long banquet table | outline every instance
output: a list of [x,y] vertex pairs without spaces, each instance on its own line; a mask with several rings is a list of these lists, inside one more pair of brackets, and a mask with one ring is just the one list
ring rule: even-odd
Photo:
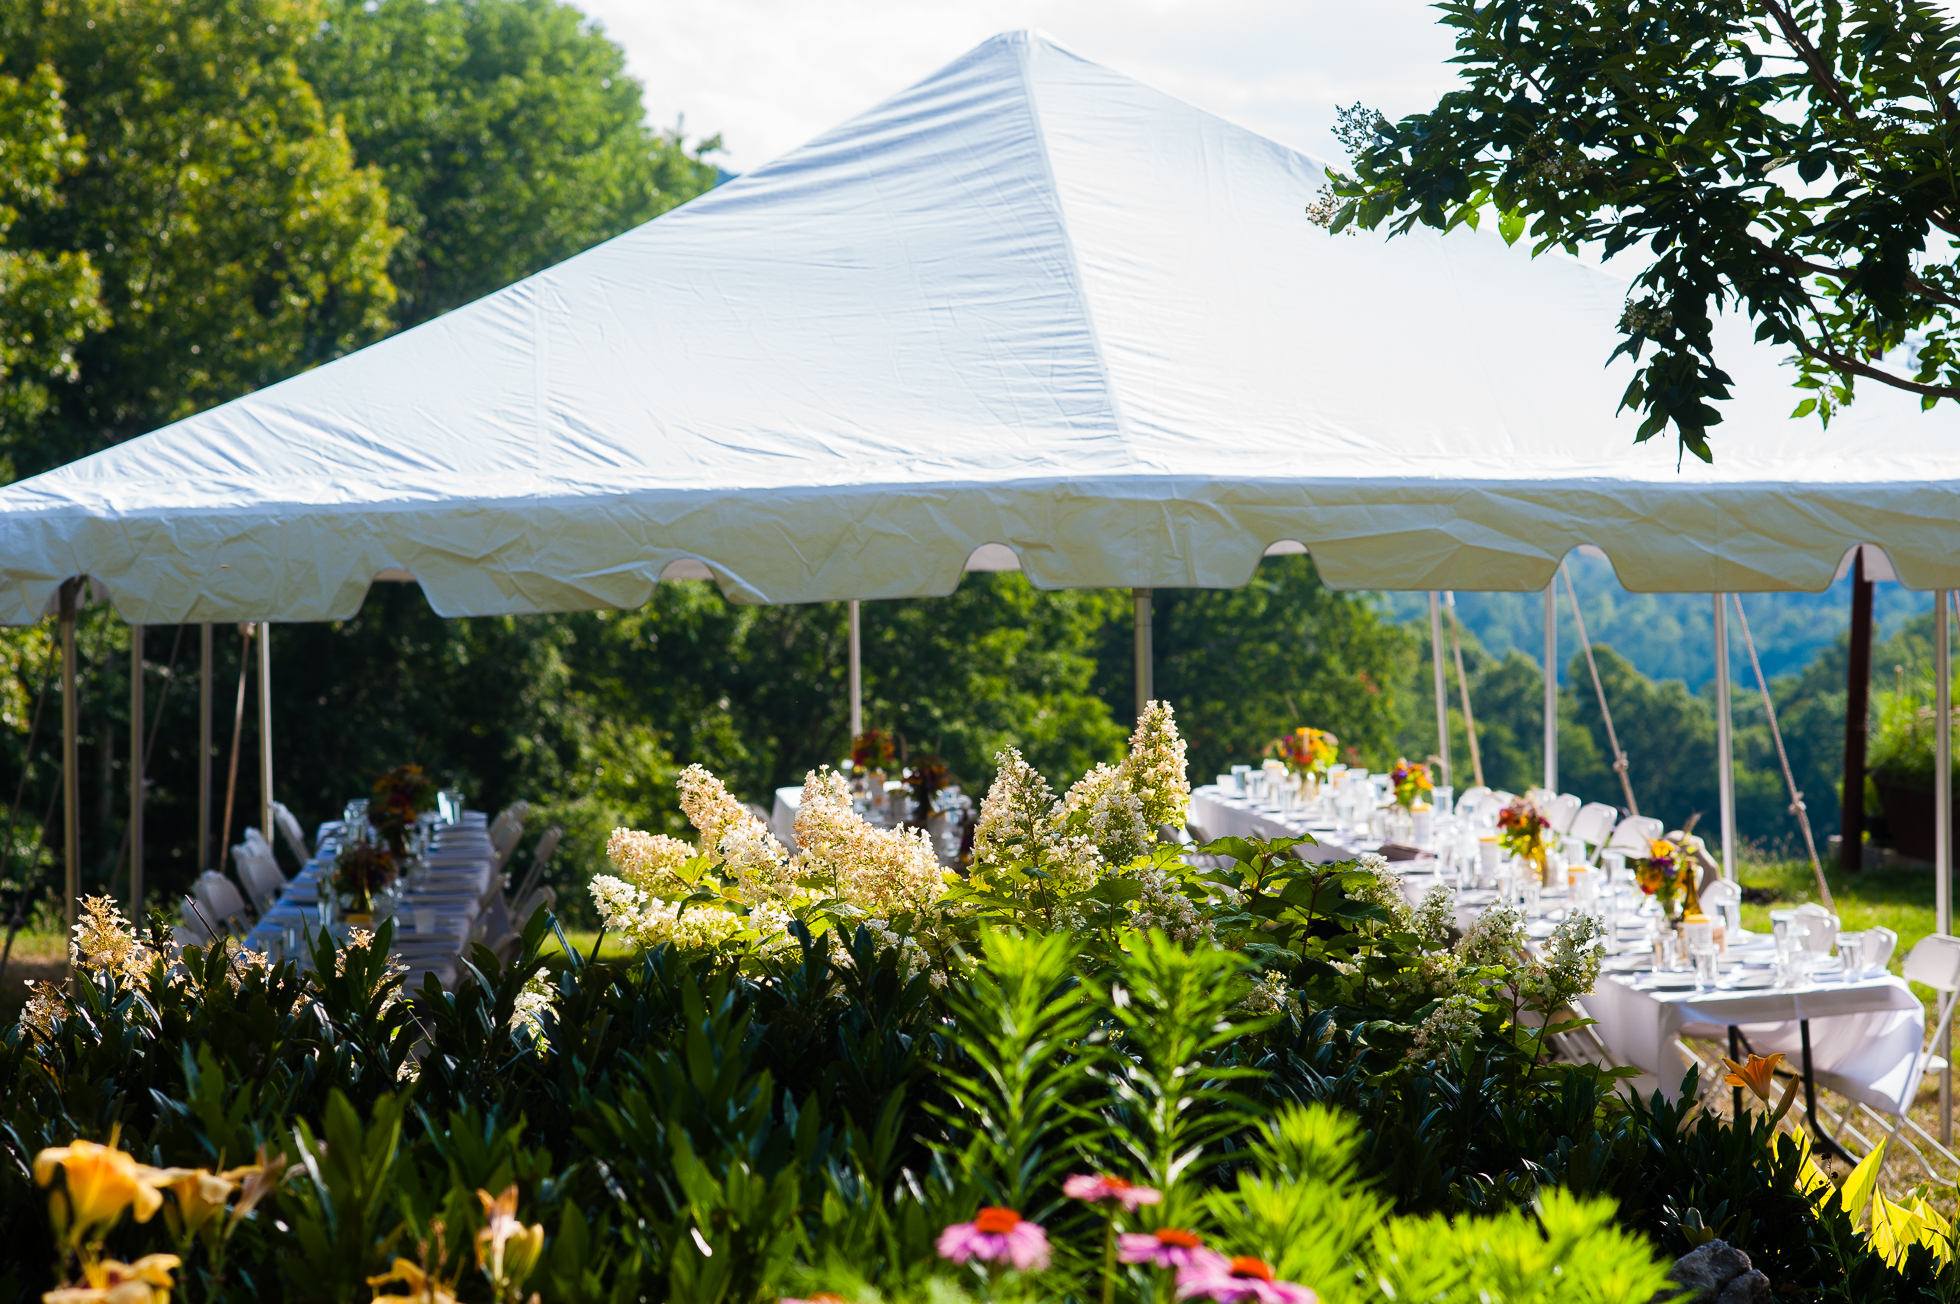
[[[1614,1061],[1642,1070],[1641,1087],[1675,1097],[1688,1066],[1677,1043],[1683,1038],[1703,1038],[1725,1044],[1734,1028],[1736,1048],[1785,1055],[1812,1080],[1878,1108],[1893,1108],[1905,1082],[1900,1067],[1924,1040],[1925,1009],[1904,980],[1886,971],[1847,980],[1834,960],[1797,986],[1777,988],[1768,981],[1775,948],[1770,936],[1743,932],[1731,939],[1720,982],[1713,990],[1696,992],[1691,972],[1653,973],[1646,953],[1608,956],[1592,992],[1582,997],[1585,1014],[1596,1021],[1594,1031]],[[1285,837],[1309,834],[1316,840],[1295,850],[1302,858],[1323,863],[1381,850],[1383,844],[1329,819],[1250,800],[1206,784],[1192,791],[1189,821],[1210,837]],[[1431,854],[1393,863],[1412,905],[1438,881],[1441,862]],[[1456,893],[1458,927],[1467,927],[1497,896],[1490,890],[1467,889]],[[1548,916],[1526,922],[1533,939],[1546,938],[1555,926]],[[1547,916],[1563,910],[1563,893],[1546,892]]]
[[[480,825],[438,825],[422,869],[405,882],[399,895],[378,900],[375,927],[392,916],[396,930],[390,953],[407,968],[407,984],[418,987],[424,975],[433,973],[445,987],[453,987],[475,923],[491,885],[495,856],[486,830]],[[272,956],[311,962],[302,935],[316,934],[322,923],[319,894],[323,876],[331,874],[339,845],[337,825],[323,826],[318,849],[247,936],[245,946]],[[350,932],[344,920],[331,922],[337,938],[344,941]]]

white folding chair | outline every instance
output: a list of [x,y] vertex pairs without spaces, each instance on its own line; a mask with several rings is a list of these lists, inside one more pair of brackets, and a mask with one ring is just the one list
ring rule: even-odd
[[1577,838],[1595,851],[1603,847],[1610,836],[1618,819],[1618,811],[1613,807],[1599,803],[1588,803],[1580,808],[1566,833]]
[[[1940,1029],[1949,1025],[1960,990],[1960,938],[1935,934],[1921,939],[1902,964],[1905,979],[1933,989],[1939,996],[1936,1018],[1928,1025],[1909,1011],[1898,1012],[1898,1018],[1874,1040],[1872,1052],[1848,1063],[1814,1073],[1817,1081],[1855,1102],[1863,1112],[1881,1124],[1889,1122],[1888,1141],[1901,1139],[1933,1180],[1940,1181],[1918,1146],[1899,1134],[1908,1130],[1959,1170],[1960,1159],[1910,1118],[1909,1111],[1927,1074],[1943,1071],[1947,1062],[1935,1053]],[[1909,1031],[1913,1034],[1908,1041],[1901,1035]]]
[[305,865],[313,854],[308,849],[301,824],[284,803],[274,802],[272,806],[273,821],[277,836],[285,842],[298,864]]
[[564,833],[562,827],[553,825],[541,836],[535,849],[532,863],[525,876],[512,896],[513,900],[521,901],[530,896],[538,884],[546,867],[560,844]]
[[1898,936],[1895,931],[1883,926],[1875,926],[1864,931],[1865,947],[1865,962],[1874,974],[1889,967],[1890,956],[1896,951]]
[[250,917],[244,898],[230,880],[215,871],[206,871],[199,876],[194,886],[195,897],[212,927],[227,929],[241,936],[250,929]]
[[288,880],[279,868],[270,848],[262,839],[255,837],[256,829],[247,829],[247,841],[231,848],[239,879],[256,914],[262,915],[283,893]]
[[1818,903],[1805,903],[1796,908],[1793,917],[1796,922],[1807,930],[1804,940],[1805,949],[1815,952],[1827,953],[1832,949],[1841,926],[1840,918]]
[[510,923],[513,930],[520,932],[529,924],[531,918],[539,908],[555,908],[555,891],[546,885],[520,899],[510,913]]
[[529,802],[519,801],[513,803],[498,815],[490,826],[489,835],[495,855],[495,871],[501,871],[522,835],[524,825],[529,809]]
[[1735,944],[1741,929],[1740,909],[1741,901],[1740,887],[1734,881],[1718,879],[1700,889],[1699,898],[1704,910],[1719,910],[1723,917],[1731,946]]
[[1546,817],[1550,827],[1555,834],[1563,835],[1569,832],[1575,819],[1584,805],[1579,797],[1571,794],[1559,794],[1547,804]]
[[1652,817],[1633,816],[1621,821],[1610,836],[1605,849],[1623,852],[1631,859],[1648,857],[1652,842],[1659,839],[1665,831],[1662,821]]
[[1490,790],[1487,786],[1473,786],[1465,789],[1458,797],[1455,806],[1455,813],[1460,817],[1466,818],[1474,812],[1483,798],[1489,794]]

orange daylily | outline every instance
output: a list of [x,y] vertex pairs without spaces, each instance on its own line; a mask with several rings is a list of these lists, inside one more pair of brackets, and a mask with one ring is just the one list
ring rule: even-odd
[[413,1301],[417,1304],[458,1304],[453,1290],[425,1272],[417,1264],[397,1256],[392,1262],[389,1273],[366,1279],[370,1288],[398,1282],[409,1287],[406,1295],[382,1295],[377,1291],[375,1298],[379,1300]]
[[130,1155],[115,1148],[113,1141],[110,1146],[79,1139],[68,1146],[46,1148],[35,1157],[34,1174],[37,1185],[49,1186],[58,1167],[65,1172],[67,1215],[78,1236],[91,1228],[112,1225],[125,1209],[133,1206],[136,1222],[146,1222],[163,1203],[159,1189],[177,1180],[186,1170],[158,1169],[139,1163]]
[[152,1253],[129,1265],[112,1259],[84,1264],[84,1283],[45,1292],[42,1297],[43,1304],[167,1304],[173,1283],[171,1272],[182,1265],[177,1255]]
[[1767,1057],[1751,1054],[1746,1064],[1739,1064],[1724,1057],[1724,1062],[1731,1071],[1724,1080],[1728,1086],[1750,1090],[1766,1103],[1773,1103],[1772,1087],[1774,1071],[1777,1065],[1784,1057],[1780,1052]]

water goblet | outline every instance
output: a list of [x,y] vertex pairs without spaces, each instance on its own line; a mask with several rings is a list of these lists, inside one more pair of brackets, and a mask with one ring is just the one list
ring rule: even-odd
[[1715,989],[1718,981],[1718,966],[1719,952],[1712,943],[1698,944],[1690,949],[1697,993]]
[[1861,932],[1840,932],[1836,938],[1838,954],[1841,960],[1843,975],[1849,981],[1865,975],[1864,936]]

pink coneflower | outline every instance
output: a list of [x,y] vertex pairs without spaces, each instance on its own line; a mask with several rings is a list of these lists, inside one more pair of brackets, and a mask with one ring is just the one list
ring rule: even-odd
[[997,1207],[981,1208],[974,1222],[949,1225],[938,1239],[936,1249],[941,1257],[962,1265],[974,1258],[984,1262],[1007,1263],[1022,1272],[1044,1270],[1049,1264],[1049,1244],[1044,1230],[1038,1225],[1023,1219],[1013,1210]]
[[1157,1189],[1134,1185],[1121,1178],[1105,1175],[1094,1176],[1074,1175],[1064,1180],[1063,1191],[1066,1196],[1094,1204],[1108,1201],[1120,1204],[1125,1212],[1134,1212],[1139,1206],[1159,1204],[1163,1198]]
[[1222,1304],[1319,1304],[1313,1290],[1293,1283],[1275,1280],[1271,1268],[1259,1259],[1248,1257],[1227,1259],[1215,1254],[1180,1272],[1177,1293],[1180,1300],[1206,1298]]
[[1165,1227],[1152,1233],[1126,1234],[1118,1237],[1118,1259],[1126,1264],[1148,1264],[1156,1267],[1181,1271],[1203,1261],[1214,1260],[1221,1266],[1228,1263],[1224,1256],[1202,1247],[1200,1238],[1194,1233],[1180,1229]]

